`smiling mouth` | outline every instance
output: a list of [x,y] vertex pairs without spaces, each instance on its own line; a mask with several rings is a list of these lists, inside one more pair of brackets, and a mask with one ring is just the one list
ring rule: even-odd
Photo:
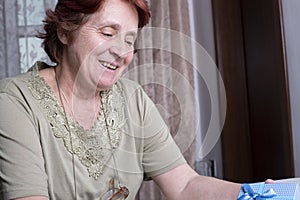
[[119,68],[119,66],[108,63],[109,62],[100,61],[101,64],[106,68],[111,70],[115,70]]

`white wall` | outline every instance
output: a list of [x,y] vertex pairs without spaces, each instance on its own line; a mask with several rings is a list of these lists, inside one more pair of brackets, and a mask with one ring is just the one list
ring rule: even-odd
[[[196,117],[201,120],[200,125],[197,133],[196,142],[196,170],[198,170],[205,175],[211,175],[206,170],[207,161],[213,161],[214,165],[214,176],[219,178],[223,178],[222,152],[221,151],[221,142],[220,138],[214,147],[206,157],[202,158],[199,154],[201,145],[211,119],[211,101],[208,89],[204,81],[198,73],[195,77],[196,81],[195,89],[198,94],[198,99],[200,114]],[[212,9],[211,0],[189,0],[190,13],[191,27],[191,34],[193,39],[202,46],[213,60],[215,60],[215,51],[213,21]],[[199,52],[194,52],[194,56],[199,56]],[[199,65],[196,60],[194,65]]]
[[287,59],[288,67],[288,73],[290,92],[290,97],[292,120],[293,143],[294,149],[295,174],[298,178],[300,175],[300,11],[300,0],[282,0],[283,12],[283,17],[285,34],[286,44]]

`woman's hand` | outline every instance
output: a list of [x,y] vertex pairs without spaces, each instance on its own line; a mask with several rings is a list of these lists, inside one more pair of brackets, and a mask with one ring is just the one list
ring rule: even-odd
[[267,179],[265,182],[265,183],[270,184],[276,183],[277,182],[271,179]]

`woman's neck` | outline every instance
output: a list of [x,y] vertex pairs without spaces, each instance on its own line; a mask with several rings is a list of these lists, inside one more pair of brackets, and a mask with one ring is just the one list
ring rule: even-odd
[[85,129],[90,129],[94,125],[98,118],[100,111],[101,106],[100,105],[100,96],[98,91],[91,89],[81,81],[77,79],[74,75],[60,66],[58,66],[52,71],[54,71],[57,93],[56,95],[58,96],[62,105],[67,113]]

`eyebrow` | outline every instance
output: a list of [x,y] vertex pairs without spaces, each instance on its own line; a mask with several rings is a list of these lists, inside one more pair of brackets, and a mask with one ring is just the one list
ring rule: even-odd
[[105,27],[109,26],[110,27],[115,28],[113,29],[120,30],[121,28],[122,27],[118,24],[113,22],[103,22],[105,23],[101,23],[100,26]]
[[[112,28],[117,30],[121,30],[121,28],[120,24],[114,22],[108,21],[107,21],[100,23],[99,26],[104,27],[112,27]],[[137,30],[135,31],[132,30],[125,33],[131,35],[136,36],[138,32]]]

